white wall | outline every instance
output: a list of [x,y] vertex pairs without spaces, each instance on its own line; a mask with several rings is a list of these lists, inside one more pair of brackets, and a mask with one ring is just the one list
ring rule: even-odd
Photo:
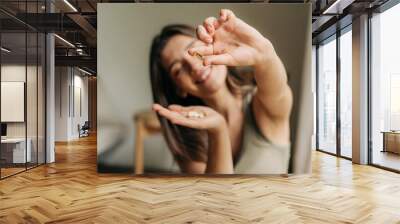
[[[67,141],[79,138],[78,128],[78,124],[83,125],[88,119],[88,78],[81,72],[75,68],[69,67],[56,67],[55,88],[55,141]],[[79,105],[81,105],[82,112],[79,111]],[[79,94],[82,96],[79,98]]]
[[55,141],[68,141],[68,128],[69,106],[68,99],[69,101],[68,90],[70,81],[69,80],[68,71],[68,67],[56,67],[55,70]]
[[[34,85],[35,87],[36,82],[32,76],[36,76],[36,67],[32,66],[28,66],[15,64],[11,64],[7,65],[1,65],[1,81],[6,82],[11,81],[26,82],[26,76],[27,74],[30,86]],[[36,113],[32,113],[32,111],[36,111],[36,106],[37,108],[36,102],[32,105],[28,105],[36,99],[36,88],[27,88],[28,93],[27,94],[28,98],[27,106],[31,106],[30,107],[27,112],[27,119],[29,123],[28,126],[28,135],[34,131],[32,130],[36,130]],[[7,133],[8,137],[25,137],[25,122],[9,122],[7,126]],[[2,110],[6,110],[8,108],[1,108]],[[32,124],[32,121],[35,121],[34,124]]]
[[[7,122],[7,137],[11,138],[16,137],[18,138],[27,136],[28,139],[30,139],[32,154],[33,161],[36,161],[36,153],[38,152],[39,163],[44,163],[44,136],[45,132],[44,127],[45,123],[44,112],[44,76],[41,65],[39,67],[28,65],[26,68],[25,64],[20,64],[15,63],[11,64],[3,64],[1,67],[1,82],[11,82],[15,81],[20,82],[24,82],[26,86],[26,107],[22,107],[22,112],[26,113],[26,121],[22,122]],[[1,110],[6,110],[10,108],[1,108]],[[6,95],[1,97],[7,97]]]
[[[78,124],[83,125],[85,121],[88,121],[88,77],[86,76],[81,76],[84,74],[75,69],[74,81],[73,86],[74,84],[75,93],[74,91],[75,96],[73,97],[75,101],[74,103],[74,107],[75,113],[73,113],[72,126],[72,130],[71,134],[75,139],[79,135],[77,127]],[[80,90],[80,98],[79,100],[78,95],[77,90]],[[81,107],[80,112],[78,107]],[[80,103],[78,102],[80,99]]]

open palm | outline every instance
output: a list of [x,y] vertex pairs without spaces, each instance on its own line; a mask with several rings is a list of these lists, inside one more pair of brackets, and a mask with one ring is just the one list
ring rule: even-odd
[[[224,118],[220,114],[209,107],[203,106],[193,106],[185,107],[178,105],[171,105],[167,108],[164,107],[158,104],[154,104],[153,108],[156,112],[170,121],[175,124],[196,129],[205,130],[214,130],[221,126],[221,122],[225,122]],[[203,117],[194,117],[188,116],[192,113],[201,114]]]
[[204,65],[217,64],[221,64],[231,66],[249,66],[254,65],[266,54],[273,49],[272,44],[255,29],[234,15],[232,11],[226,9],[222,9],[219,18],[210,17],[206,19],[202,25],[198,26],[197,31],[197,37],[208,45],[199,46],[189,49],[189,53],[193,55],[197,53],[204,56]]

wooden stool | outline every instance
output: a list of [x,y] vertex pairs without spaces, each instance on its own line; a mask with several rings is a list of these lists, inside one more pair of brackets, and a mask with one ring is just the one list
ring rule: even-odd
[[156,134],[161,132],[161,127],[157,117],[156,113],[152,111],[142,111],[134,114],[135,130],[135,174],[143,174],[144,170],[144,142],[145,138],[151,135]]

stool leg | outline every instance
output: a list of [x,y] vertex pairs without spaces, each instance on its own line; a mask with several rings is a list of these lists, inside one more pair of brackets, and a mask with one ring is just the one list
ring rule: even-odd
[[144,164],[143,160],[144,154],[144,149],[143,143],[146,133],[145,134],[146,131],[143,124],[140,120],[137,120],[136,123],[136,127],[135,132],[136,130],[135,147],[135,173],[136,175],[141,174],[143,174],[144,170]]

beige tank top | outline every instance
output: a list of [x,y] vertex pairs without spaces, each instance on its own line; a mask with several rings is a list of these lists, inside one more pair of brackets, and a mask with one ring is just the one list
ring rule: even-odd
[[288,172],[290,156],[290,145],[278,145],[273,143],[262,134],[258,127],[253,114],[251,103],[253,94],[249,94],[244,98],[243,109],[245,114],[243,131],[243,135],[241,151],[234,168],[235,174],[287,174]]

